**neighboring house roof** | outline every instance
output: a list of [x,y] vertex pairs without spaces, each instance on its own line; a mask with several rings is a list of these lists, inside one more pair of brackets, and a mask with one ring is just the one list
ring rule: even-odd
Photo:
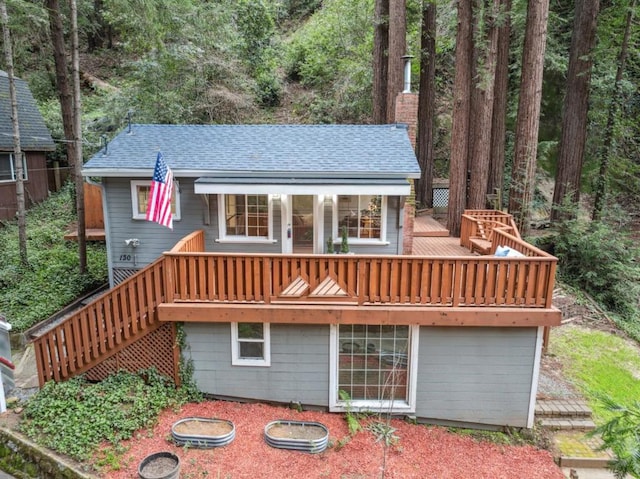
[[161,151],[167,164],[177,177],[200,177],[291,178],[416,178],[421,174],[405,125],[165,125],[135,124],[120,133],[103,149],[96,154],[84,165],[83,174],[87,176],[112,177],[151,177],[158,151]]
[[[20,143],[22,151],[50,151],[55,150],[55,144],[26,82],[20,79],[15,78],[20,134]],[[6,72],[0,70],[0,151],[13,151],[13,130],[11,114],[11,103],[9,93],[9,80]]]

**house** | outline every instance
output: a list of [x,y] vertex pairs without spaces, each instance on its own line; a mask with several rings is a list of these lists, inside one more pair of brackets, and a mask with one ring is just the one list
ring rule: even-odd
[[[551,305],[556,259],[521,240],[509,214],[495,211],[468,211],[463,217],[461,238],[415,238],[414,254],[403,249],[410,224],[410,180],[420,175],[406,127],[396,125],[130,125],[84,165],[83,175],[101,182],[111,290],[62,323],[39,333],[34,342],[41,383],[83,373],[95,379],[120,368],[134,369],[151,365],[177,379],[179,354],[193,361],[198,388],[214,397],[278,402],[343,411],[347,408],[393,412],[436,423],[490,427],[532,427],[544,327],[559,324],[560,313]],[[158,151],[175,175],[173,230],[145,220],[146,201]],[[348,236],[350,254],[327,254],[328,241],[339,247],[343,228]],[[186,346],[181,352],[175,347],[177,324],[181,324]],[[519,255],[505,258],[493,254],[500,245]]]
[[[23,162],[25,197],[27,207],[46,199],[49,192],[46,159],[46,152],[55,150],[55,145],[26,82],[16,78],[15,83],[17,99],[21,146],[24,157]],[[0,220],[14,218],[17,212],[16,181],[11,104],[9,93],[9,79],[5,71],[0,71]]]

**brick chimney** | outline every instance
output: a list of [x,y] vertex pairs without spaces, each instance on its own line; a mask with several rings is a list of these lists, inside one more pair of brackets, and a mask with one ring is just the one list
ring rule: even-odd
[[[404,61],[404,89],[396,96],[395,113],[395,122],[408,125],[408,135],[415,152],[416,144],[417,121],[418,111],[418,93],[411,93],[411,60],[412,56],[407,55],[403,57]],[[415,188],[411,179],[411,193],[405,200],[404,208],[403,247],[403,254],[408,255],[412,254],[415,211]]]

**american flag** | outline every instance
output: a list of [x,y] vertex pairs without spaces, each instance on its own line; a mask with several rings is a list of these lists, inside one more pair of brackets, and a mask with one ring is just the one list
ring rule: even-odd
[[158,152],[155,168],[150,190],[146,213],[146,220],[156,222],[172,229],[172,217],[173,219],[171,204],[173,189],[173,174],[166,164],[164,160],[161,152]]

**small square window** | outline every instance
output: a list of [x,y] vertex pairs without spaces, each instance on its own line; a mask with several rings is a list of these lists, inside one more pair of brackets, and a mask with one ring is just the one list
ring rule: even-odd
[[[151,181],[137,181],[131,181],[132,213],[133,219],[137,219],[146,220],[146,211],[149,195],[150,193]],[[172,206],[173,220],[175,221],[180,220],[180,198],[178,182],[174,180],[174,185],[171,204]]]
[[253,366],[270,366],[270,328],[268,323],[247,323],[231,323],[232,349],[232,365]]

